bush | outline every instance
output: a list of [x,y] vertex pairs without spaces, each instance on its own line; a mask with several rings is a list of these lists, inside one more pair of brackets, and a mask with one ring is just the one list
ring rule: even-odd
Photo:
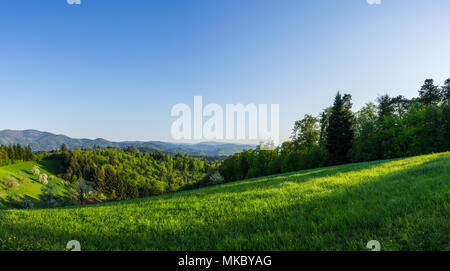
[[34,203],[32,199],[30,198],[24,198],[21,203],[22,208],[29,209],[33,208],[34,207]]
[[82,194],[82,198],[84,198],[84,199],[92,197],[95,193],[96,192],[93,187],[94,183],[92,182],[81,179],[75,186],[75,188],[77,191],[77,192]]
[[150,191],[152,195],[159,195],[164,193],[166,189],[165,190],[165,186],[164,182],[158,181],[153,181],[155,182],[151,182]]
[[48,207],[57,207],[59,204],[60,197],[58,191],[58,190],[55,184],[50,183],[45,185],[41,188],[42,197],[43,201],[47,204]]
[[5,186],[7,190],[12,190],[14,188],[18,187],[19,185],[18,181],[14,178],[10,176],[8,176],[6,177],[0,181],[0,183],[1,183]]
[[299,162],[301,158],[301,153],[299,152],[292,152],[288,154],[284,159],[281,166],[281,170],[284,174],[286,172],[290,172],[299,170]]
[[48,176],[44,173],[45,174],[41,174],[39,177],[39,182],[44,185],[47,185],[48,183]]
[[222,184],[224,182],[224,178],[222,177],[218,171],[214,172],[210,177],[209,180],[209,184],[215,185],[218,184]]
[[34,167],[33,165],[32,171],[31,171],[33,175],[39,175],[40,173],[39,167],[36,165]]

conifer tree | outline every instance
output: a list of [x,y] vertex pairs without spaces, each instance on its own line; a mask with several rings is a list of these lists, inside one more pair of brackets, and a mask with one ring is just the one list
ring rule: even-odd
[[327,137],[326,147],[334,164],[342,164],[348,162],[348,153],[351,148],[353,143],[354,133],[352,126],[353,114],[351,111],[351,95],[347,94],[343,96],[338,92],[335,98],[326,133]]
[[424,83],[424,84],[419,91],[419,98],[422,103],[426,105],[436,104],[440,102],[441,98],[441,94],[438,87],[434,85],[434,80],[432,79],[426,79]]

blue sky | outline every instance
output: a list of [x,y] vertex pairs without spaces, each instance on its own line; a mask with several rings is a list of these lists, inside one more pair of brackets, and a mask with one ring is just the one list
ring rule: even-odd
[[64,134],[74,137],[95,138],[101,137],[111,140],[170,140],[170,127],[175,118],[170,116],[171,107],[178,103],[193,104],[193,95],[202,95],[205,103],[280,104],[280,133],[282,139],[287,139],[294,121],[308,113],[316,115],[324,108],[332,104],[335,93],[339,91],[352,93],[355,109],[385,93],[413,97],[425,78],[434,78],[440,85],[450,74],[450,0],[382,0],[381,5],[370,5],[364,0],[214,0],[108,0],[82,0],[81,5],[70,5],[64,0],[15,0],[2,2],[0,9],[0,129],[35,129]]

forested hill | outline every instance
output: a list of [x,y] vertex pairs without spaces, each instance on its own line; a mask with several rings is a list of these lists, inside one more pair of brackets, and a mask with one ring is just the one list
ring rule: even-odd
[[78,147],[85,148],[92,148],[96,146],[104,148],[107,147],[114,147],[119,148],[132,146],[131,147],[141,148],[146,152],[164,152],[176,154],[177,153],[196,156],[227,156],[241,151],[245,149],[251,149],[255,147],[254,145],[248,145],[229,143],[209,142],[193,144],[181,144],[156,141],[140,142],[142,141],[114,142],[99,138],[94,140],[88,139],[77,139],[62,135],[58,135],[50,133],[33,130],[13,131],[15,130],[0,130],[0,145],[6,145],[19,144],[23,146],[30,145],[33,151],[49,151],[59,149],[63,143],[70,149],[74,149]]

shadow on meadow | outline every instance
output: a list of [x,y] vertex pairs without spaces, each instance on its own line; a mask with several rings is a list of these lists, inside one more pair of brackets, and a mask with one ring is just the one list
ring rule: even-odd
[[[47,222],[40,225],[21,223],[21,218],[26,218],[27,214],[8,210],[0,213],[0,244],[7,234],[14,236],[16,241],[8,243],[3,249],[12,249],[39,250],[44,249],[63,250],[68,240],[80,240],[83,250],[365,250],[366,242],[373,239],[381,241],[383,250],[448,250],[448,233],[449,161],[448,157],[439,157],[424,162],[411,168],[399,169],[383,176],[370,177],[361,184],[347,185],[343,184],[307,200],[295,201],[276,209],[255,211],[241,216],[238,209],[235,218],[232,211],[217,214],[212,207],[205,207],[205,213],[198,210],[193,214],[203,218],[209,215],[213,218],[200,222],[194,218],[178,219],[177,227],[171,228],[164,223],[153,225],[139,222],[139,217],[152,219],[142,208],[132,210],[119,207],[131,204],[140,204],[136,201],[118,202],[113,218],[107,211],[112,208],[110,203],[73,209],[64,207],[66,212],[60,219],[60,223]],[[168,221],[177,216],[173,212],[178,206],[171,206],[153,209],[154,204],[167,199],[163,196],[140,203],[143,208],[146,204]],[[237,186],[245,191],[254,188],[252,184],[246,181],[240,184],[235,184],[231,187],[223,187],[223,192],[236,192]],[[311,171],[308,178],[300,182],[311,181],[310,176],[326,176],[343,172],[332,168],[331,171],[317,172]],[[115,223],[130,216],[136,216],[135,223],[125,226],[110,227]],[[349,171],[369,169],[389,162],[371,164],[368,169],[366,164],[345,169]],[[279,185],[279,180],[272,183],[265,182],[264,187],[257,190],[267,190]],[[55,210],[44,210],[43,216],[49,218],[54,215]],[[219,193],[209,187],[207,192]],[[189,196],[195,196],[194,192],[188,190]],[[217,204],[215,208],[228,207]],[[300,173],[294,173],[286,176],[295,176]],[[93,226],[95,233],[88,226]],[[87,213],[89,209],[95,213]],[[251,197],[244,200],[252,201]]]
[[42,160],[38,162],[39,167],[45,170],[51,174],[56,176],[62,173],[61,168],[60,162],[56,160]]
[[[3,205],[5,209],[24,209],[42,208],[43,206],[41,199],[38,199],[31,197],[27,195],[20,195],[13,194],[6,196],[2,201]],[[1,214],[0,217],[1,219]]]

